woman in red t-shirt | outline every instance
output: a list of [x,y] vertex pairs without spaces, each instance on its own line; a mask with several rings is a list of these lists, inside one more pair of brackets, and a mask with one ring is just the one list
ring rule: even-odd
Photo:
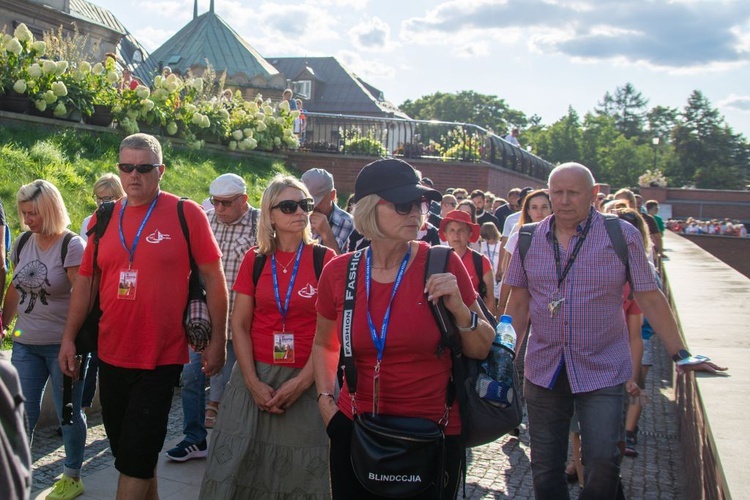
[[[311,354],[316,322],[315,302],[318,286],[309,218],[315,204],[304,184],[291,176],[276,176],[262,196],[257,245],[245,254],[233,288],[237,293],[231,317],[236,363],[222,400],[222,411],[217,418],[209,450],[208,464],[201,489],[200,498],[268,498],[293,497],[303,490],[309,498],[329,498],[327,459],[328,445],[322,422],[317,413]],[[255,262],[260,254],[266,259],[256,284],[254,280]],[[322,262],[329,262],[335,253],[328,248]]]
[[[428,301],[442,298],[459,325],[463,355],[481,359],[488,354],[494,334],[492,327],[482,319],[474,288],[458,256],[450,254],[447,272],[433,275],[424,283],[429,245],[415,241],[431,200],[441,200],[439,192],[420,185],[418,175],[408,163],[394,159],[382,159],[365,166],[359,174],[355,184],[354,222],[356,229],[372,242],[363,255],[354,292],[356,303],[351,320],[351,348],[357,373],[356,406],[358,413],[373,413],[375,366],[380,355],[378,385],[378,414],[425,418],[438,423],[445,414],[446,395],[451,369],[451,355],[437,355],[441,334],[432,314]],[[319,408],[330,440],[331,491],[334,499],[382,498],[371,494],[358,482],[351,465],[352,407],[353,400],[346,383],[336,398],[336,377],[341,342],[345,288],[348,282],[348,267],[352,254],[345,254],[332,260],[321,276],[317,305],[318,321],[313,354]],[[448,424],[445,428],[448,483],[445,498],[455,498],[463,454],[460,445],[460,421],[457,404],[450,409]],[[434,489],[429,488],[425,498],[436,498]]]
[[[440,239],[447,242],[450,246],[461,259],[471,278],[472,283],[477,291],[484,289],[483,301],[491,313],[495,315],[496,302],[494,294],[494,275],[492,264],[487,257],[469,247],[469,243],[474,243],[478,241],[480,234],[480,226],[473,222],[470,214],[461,210],[455,210],[450,212],[441,220],[439,231]],[[481,277],[477,272],[477,267],[474,262],[474,253],[482,260]]]

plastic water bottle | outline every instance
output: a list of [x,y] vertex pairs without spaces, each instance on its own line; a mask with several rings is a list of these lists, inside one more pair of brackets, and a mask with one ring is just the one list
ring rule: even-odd
[[480,397],[490,403],[502,407],[506,407],[512,404],[515,396],[513,387],[514,353],[516,338],[516,334],[512,324],[512,316],[502,315],[496,329],[496,334],[487,361],[483,366],[486,373],[480,373],[477,377],[475,387]]

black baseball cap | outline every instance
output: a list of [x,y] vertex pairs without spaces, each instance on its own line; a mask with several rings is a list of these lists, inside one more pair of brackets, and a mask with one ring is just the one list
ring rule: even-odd
[[375,194],[392,203],[405,203],[421,197],[440,202],[442,195],[437,191],[422,185],[420,179],[415,170],[410,164],[401,160],[389,158],[376,160],[362,168],[355,182],[354,202],[358,201],[368,195]]

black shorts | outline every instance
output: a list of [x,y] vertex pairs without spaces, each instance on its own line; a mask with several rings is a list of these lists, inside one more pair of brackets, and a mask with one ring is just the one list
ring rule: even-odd
[[115,461],[115,468],[125,475],[141,479],[153,479],[159,455],[166,437],[169,413],[174,392],[174,387],[178,384],[183,365],[171,365],[159,366],[152,370],[122,368],[110,365],[100,360],[99,382],[103,421]]

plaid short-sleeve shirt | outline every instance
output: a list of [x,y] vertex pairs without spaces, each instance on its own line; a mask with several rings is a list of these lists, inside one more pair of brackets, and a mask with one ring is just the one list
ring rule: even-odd
[[[260,211],[248,205],[249,210],[237,220],[231,223],[224,223],[219,220],[214,210],[209,210],[207,214],[212,230],[222,252],[222,263],[229,293],[229,310],[231,314],[236,293],[233,288],[241,262],[248,250],[257,244],[257,223],[259,219]],[[227,338],[231,340],[231,327],[228,326]]]

